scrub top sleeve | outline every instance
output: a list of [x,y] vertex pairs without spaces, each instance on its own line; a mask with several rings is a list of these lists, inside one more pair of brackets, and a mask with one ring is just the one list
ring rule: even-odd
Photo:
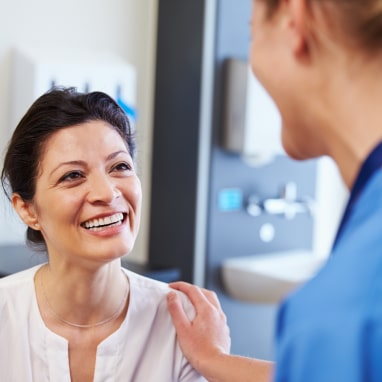
[[382,329],[381,325],[377,324],[375,325],[370,325],[367,329],[367,342],[365,348],[365,358],[368,363],[366,367],[365,374],[365,381],[374,382],[378,382],[382,381],[382,373],[381,350],[380,352],[382,341]]
[[367,342],[364,328],[358,324],[358,320],[351,317],[342,320],[335,316],[329,317],[325,313],[322,318],[322,322],[309,322],[291,327],[283,327],[283,316],[281,313],[278,331],[275,382],[335,382],[344,381],[348,382],[375,381],[366,379],[367,371],[366,351],[365,346]]

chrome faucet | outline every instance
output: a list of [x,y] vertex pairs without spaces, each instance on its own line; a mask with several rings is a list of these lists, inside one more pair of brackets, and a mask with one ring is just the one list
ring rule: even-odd
[[264,213],[281,216],[287,219],[292,219],[299,213],[307,213],[313,217],[314,211],[314,203],[312,199],[308,197],[297,199],[297,186],[295,182],[287,182],[283,187],[279,198],[266,198],[262,200],[256,195],[250,195],[247,202],[246,209],[249,215],[256,217]]

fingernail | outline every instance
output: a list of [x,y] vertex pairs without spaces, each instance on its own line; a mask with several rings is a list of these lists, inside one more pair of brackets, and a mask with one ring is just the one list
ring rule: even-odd
[[170,291],[167,295],[167,299],[172,301],[173,300],[175,299],[176,295],[176,293],[172,291]]

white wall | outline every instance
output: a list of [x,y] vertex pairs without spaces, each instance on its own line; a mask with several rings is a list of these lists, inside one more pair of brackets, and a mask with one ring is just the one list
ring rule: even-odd
[[325,256],[329,254],[346,204],[349,193],[340,176],[337,166],[331,158],[327,157],[322,157],[318,163],[317,186],[316,192],[317,194],[315,213],[315,227],[313,241],[313,251],[319,256]]
[[[142,182],[144,202],[141,231],[134,252],[130,257],[139,262],[145,262],[147,255],[148,219],[151,161],[151,157],[154,67],[156,38],[157,0],[68,0],[59,2],[47,0],[18,0],[12,1],[0,0],[2,19],[0,26],[0,148],[2,155],[13,126],[9,126],[10,115],[11,69],[11,51],[13,46],[38,45],[44,46],[55,45],[64,49],[108,51],[121,57],[134,65],[137,70],[138,80],[137,106],[139,115],[137,123],[139,174]],[[0,206],[0,244],[24,243],[24,229],[1,193]]]

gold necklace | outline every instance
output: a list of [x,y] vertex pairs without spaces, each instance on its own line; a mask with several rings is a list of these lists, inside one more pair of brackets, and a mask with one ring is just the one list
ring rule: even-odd
[[40,280],[41,288],[45,299],[49,309],[58,320],[66,325],[78,328],[90,328],[104,325],[118,317],[122,311],[125,305],[128,294],[129,288],[127,283],[126,290],[121,302],[116,311],[109,317],[101,321],[91,324],[79,324],[68,321],[63,318],[54,310],[49,301],[43,284],[43,279],[41,273]]

